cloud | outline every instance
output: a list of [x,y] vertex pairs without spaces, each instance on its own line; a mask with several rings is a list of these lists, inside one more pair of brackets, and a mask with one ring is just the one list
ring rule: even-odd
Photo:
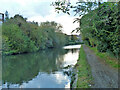
[[5,12],[7,9],[9,12],[10,16],[14,16],[17,12],[18,15],[19,13],[25,15],[26,16],[30,16],[32,13],[32,15],[40,13],[45,13],[46,11],[46,15],[48,10],[49,12],[50,6],[49,8],[45,7],[50,5],[48,4],[51,4],[53,0],[48,0],[50,1],[46,0],[0,0],[0,7],[1,5],[0,9],[1,11],[0,12]]
[[[54,1],[56,0],[1,0],[0,3],[0,7],[1,5],[0,9],[2,13],[6,11],[6,9],[9,13],[9,16],[12,17],[16,14],[19,14],[23,16],[24,17],[28,18],[28,21],[35,21],[41,23],[39,22],[51,21],[55,21],[61,24],[62,24],[63,28],[65,33],[70,34],[71,34],[71,31],[77,27],[78,27],[78,26],[77,22],[76,24],[73,24],[73,19],[75,18],[74,16],[70,16],[62,13],[58,14],[55,11],[54,7],[49,5]],[[76,0],[73,2],[76,3],[74,2],[78,0]]]
[[[64,15],[58,16],[57,13],[53,12],[52,11],[49,15],[45,16],[35,16],[28,19],[28,21],[35,21],[41,23],[39,22],[52,21],[56,21],[56,22],[61,24],[63,27],[63,32],[69,34],[71,34],[72,30],[73,30],[79,26],[79,24],[78,23],[74,23],[73,25],[73,22],[75,18],[76,17],[72,17],[68,15]],[[75,34],[77,33],[72,33]],[[79,34],[78,32],[77,34]]]

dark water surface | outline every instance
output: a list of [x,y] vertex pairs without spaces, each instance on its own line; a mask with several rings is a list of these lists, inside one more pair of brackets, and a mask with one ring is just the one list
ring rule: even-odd
[[71,46],[65,47],[62,49],[52,49],[35,53],[23,54],[19,55],[15,55],[3,57],[2,64],[2,75],[3,83],[2,87],[5,88],[61,88],[70,87],[70,85],[71,79],[67,72],[69,71],[69,68],[64,68],[70,66],[74,66],[76,63],[78,59],[80,45],[73,45]]

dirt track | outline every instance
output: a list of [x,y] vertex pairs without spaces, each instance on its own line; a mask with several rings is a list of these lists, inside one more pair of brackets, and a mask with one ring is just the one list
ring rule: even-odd
[[83,45],[85,53],[86,53],[88,62],[90,64],[92,75],[94,79],[94,81],[93,79],[94,85],[92,85],[92,88],[118,88],[118,70],[116,69],[114,69],[103,62],[103,60],[102,60],[95,55],[87,46]]

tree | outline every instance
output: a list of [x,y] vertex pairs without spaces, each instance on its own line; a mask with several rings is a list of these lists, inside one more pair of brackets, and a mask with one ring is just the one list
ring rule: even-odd
[[5,22],[3,23],[2,32],[3,30],[2,35],[3,45],[2,45],[3,50],[3,54],[15,54],[20,53],[31,52],[43,49],[52,48],[60,47],[61,46],[65,45],[67,40],[66,39],[65,35],[61,32],[62,26],[59,24],[53,21],[51,22],[42,22],[40,26],[38,26],[38,23],[34,22],[28,22],[25,20],[27,19],[22,16],[17,14],[12,18],[8,19],[7,22]]
[[66,13],[70,15],[70,10],[74,10],[72,11],[75,12],[75,16],[77,14],[80,16],[84,15],[90,11],[96,8],[100,3],[96,2],[97,1],[93,2],[92,2],[84,0],[80,0],[77,2],[75,3],[77,4],[73,4],[69,1],[71,0],[57,0],[51,4],[55,7],[57,13],[58,12],[59,14],[59,11],[63,11],[61,12]]
[[76,19],[75,21],[78,21],[80,23],[80,27],[77,28],[77,31],[80,31],[82,35],[82,37],[85,43],[92,47],[95,46],[96,46],[99,52],[109,52],[107,53],[112,54],[118,58],[120,54],[120,23],[119,25],[120,17],[120,1],[115,3],[111,2],[103,2],[98,0],[98,2],[82,2],[79,0],[80,1],[76,2],[76,5],[72,5],[69,0],[58,0],[52,4],[55,8],[57,12],[61,11],[65,13],[70,14],[70,10],[72,9],[75,13],[75,15],[77,14],[82,17]]

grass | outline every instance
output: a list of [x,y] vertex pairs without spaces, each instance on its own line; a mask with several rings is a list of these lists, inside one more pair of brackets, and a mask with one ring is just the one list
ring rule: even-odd
[[108,64],[114,68],[120,68],[120,65],[118,65],[118,61],[115,57],[111,56],[107,53],[103,53],[99,52],[98,51],[96,47],[88,47],[93,51],[94,51],[95,54],[99,57],[104,60],[104,62]]
[[86,55],[84,51],[83,46],[81,46],[80,51],[79,57],[78,61],[76,65],[76,69],[78,70],[77,74],[78,74],[77,86],[75,87],[80,88],[90,88],[90,84],[92,83],[92,77],[90,68],[89,64],[88,64],[86,59]]

